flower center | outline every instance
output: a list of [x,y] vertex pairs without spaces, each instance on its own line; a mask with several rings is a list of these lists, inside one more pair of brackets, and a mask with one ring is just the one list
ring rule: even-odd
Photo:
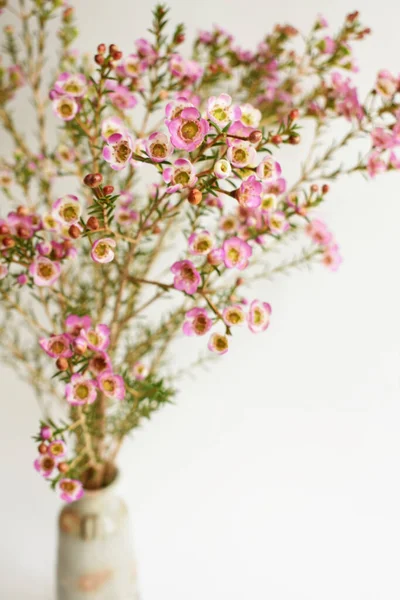
[[54,466],[54,460],[50,457],[45,457],[42,462],[42,465],[45,470],[51,470]]
[[66,348],[64,341],[58,340],[51,343],[50,344],[50,348],[53,353],[57,354],[61,354]]
[[119,162],[123,163],[127,161],[129,159],[131,152],[128,142],[125,140],[123,140],[117,144],[115,148],[115,155],[117,162]]
[[78,398],[82,400],[84,400],[88,398],[89,394],[89,390],[87,385],[83,383],[79,384],[75,387],[75,393]]
[[215,341],[215,345],[217,349],[217,350],[221,351],[225,350],[228,346],[227,341],[224,336],[218,336]]
[[39,276],[43,278],[44,279],[50,279],[53,274],[53,267],[51,264],[45,263],[40,263],[37,268]]
[[79,84],[74,80],[71,80],[64,85],[64,90],[69,93],[75,94],[80,92],[81,88]]
[[95,249],[96,256],[98,256],[99,258],[103,258],[108,255],[109,248],[107,244],[103,242],[102,242],[98,244]]
[[264,315],[262,311],[258,308],[256,308],[253,313],[254,323],[257,325],[262,325],[264,322]]
[[154,157],[159,158],[164,158],[166,155],[166,146],[160,143],[156,143],[151,146],[151,153]]
[[189,184],[188,183],[190,179],[189,174],[185,171],[178,171],[175,175],[174,179],[176,183],[183,185]]
[[195,330],[199,333],[204,333],[207,329],[207,318],[203,315],[198,315],[195,320],[194,327],[195,325]]
[[63,446],[60,444],[53,444],[51,448],[51,452],[55,455],[58,455],[63,453]]
[[235,248],[230,248],[228,251],[228,256],[231,262],[235,264],[240,260],[240,252]]
[[211,241],[205,238],[204,239],[200,239],[196,244],[196,250],[199,252],[207,252],[211,247]]
[[228,317],[229,321],[233,324],[236,324],[240,322],[241,320],[241,316],[239,312],[237,311],[231,310],[230,312],[229,310]]
[[64,481],[60,483],[60,486],[63,491],[68,493],[72,493],[75,489],[75,484],[72,482],[66,481]]
[[71,221],[76,220],[78,217],[78,213],[77,208],[73,205],[67,205],[62,209],[61,213],[64,220],[68,222]]
[[228,115],[226,111],[221,107],[217,107],[219,108],[215,108],[212,112],[213,117],[214,116],[217,121],[226,121],[224,120],[228,119]]
[[235,161],[241,163],[245,162],[247,158],[247,154],[245,150],[240,148],[238,149],[236,149],[233,154],[234,158]]
[[103,380],[102,384],[105,391],[110,392],[114,392],[115,390],[115,381],[112,379],[111,378]]
[[72,115],[73,113],[72,105],[70,102],[66,101],[64,101],[60,106],[59,108],[62,115],[67,117]]
[[96,371],[100,372],[106,369],[107,365],[107,363],[103,356],[95,356],[93,359],[92,363]]
[[184,266],[182,270],[182,274],[183,278],[191,282],[194,282],[195,280],[195,274],[192,268],[188,266]]
[[199,125],[194,121],[185,121],[181,127],[180,130],[182,137],[186,140],[192,140],[195,138],[199,131]]
[[97,333],[93,331],[90,331],[88,334],[88,339],[91,344],[95,346],[99,344],[99,337]]

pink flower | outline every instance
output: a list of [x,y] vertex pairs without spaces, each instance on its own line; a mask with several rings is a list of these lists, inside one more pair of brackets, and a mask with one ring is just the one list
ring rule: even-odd
[[336,42],[330,36],[326,36],[321,40],[320,45],[323,54],[334,54],[336,50]]
[[137,80],[143,70],[144,65],[141,62],[136,54],[130,54],[124,58],[118,67],[119,72],[120,72],[127,77],[129,77],[133,80]]
[[137,100],[133,93],[131,93],[129,89],[122,85],[110,85],[111,81],[108,81],[108,87],[114,91],[108,94],[109,98],[113,105],[117,107],[118,109],[123,110],[134,108],[137,104]]
[[232,326],[240,325],[246,321],[246,317],[245,313],[243,309],[240,305],[233,305],[229,307],[226,307],[223,311],[223,316],[225,324],[229,327]]
[[231,176],[232,170],[230,163],[227,160],[223,159],[219,159],[215,164],[213,170],[214,174],[220,179],[225,179]]
[[261,111],[256,108],[249,103],[240,106],[241,114],[240,119],[241,123],[247,127],[254,128],[258,127],[262,116]]
[[82,329],[86,330],[90,329],[92,322],[91,317],[86,315],[82,316],[74,315],[72,314],[67,317],[65,321],[65,327],[67,332],[74,337],[76,337],[80,335]]
[[133,142],[131,137],[125,133],[113,133],[107,140],[107,145],[104,146],[102,154],[104,159],[108,162],[113,170],[119,171],[126,167],[132,155],[133,147]]
[[377,90],[383,97],[388,98],[392,97],[396,92],[398,88],[399,84],[399,79],[386,70],[380,70],[377,77],[376,88]]
[[241,270],[245,269],[248,265],[248,260],[252,254],[252,248],[247,242],[237,237],[233,237],[224,241],[223,245],[224,259],[223,257],[224,263],[227,268],[237,268]]
[[57,358],[61,357],[70,358],[73,354],[70,347],[70,338],[68,334],[61,334],[52,336],[48,339],[44,338],[39,338],[39,344],[44,351],[52,358]]
[[266,193],[264,192],[261,197],[261,199],[260,210],[264,213],[268,214],[272,211],[276,209],[277,203],[277,197],[275,194],[271,193]]
[[29,267],[29,273],[32,275],[35,285],[40,286],[50,286],[54,284],[59,277],[61,272],[61,268],[58,262],[54,262],[47,258],[39,256]]
[[241,115],[241,109],[236,105],[232,105],[232,98],[227,94],[220,94],[218,97],[212,96],[207,100],[207,115],[210,121],[221,129],[223,129],[231,122],[240,119]]
[[334,244],[335,245],[328,246],[322,256],[322,263],[328,268],[332,271],[337,271],[343,260],[340,254],[338,245]]
[[317,219],[313,219],[306,227],[306,233],[310,236],[314,243],[321,245],[328,245],[332,240],[332,235],[329,231],[325,223]]
[[254,175],[252,175],[242,182],[241,186],[236,192],[236,198],[241,206],[252,208],[258,207],[261,202],[261,196],[263,188],[262,184],[257,179]]
[[175,289],[183,291],[190,295],[195,293],[201,284],[201,277],[199,273],[192,262],[188,260],[183,260],[174,263],[171,268],[172,273],[175,275],[174,280],[174,285]]
[[56,466],[56,462],[55,458],[47,454],[39,456],[34,462],[34,467],[41,475],[47,479],[50,478],[53,473]]
[[173,152],[173,148],[168,137],[164,133],[156,132],[151,134],[146,142],[146,150],[148,155],[152,161],[158,163],[163,161],[167,159]]
[[102,351],[100,351],[95,353],[89,361],[89,367],[90,371],[96,375],[98,375],[105,371],[111,371],[112,369],[111,360],[107,353]]
[[117,133],[121,134],[125,134],[126,130],[123,121],[117,117],[113,116],[107,118],[102,121],[101,126],[101,135],[106,142],[112,135]]
[[87,343],[85,339],[81,336],[78,336],[74,338],[72,343],[73,347],[75,353],[82,355],[86,352],[87,348]]
[[206,255],[212,250],[214,243],[213,237],[211,235],[208,231],[200,231],[202,232],[192,233],[190,236],[188,241],[189,243],[189,250],[191,254],[198,255]]
[[104,324],[98,324],[94,329],[82,330],[81,335],[87,342],[89,348],[94,351],[105,351],[108,347],[110,343],[110,330],[108,326]]
[[53,109],[56,115],[60,118],[65,121],[70,121],[75,117],[79,110],[79,106],[76,100],[69,96],[60,96],[52,100]]
[[210,264],[216,266],[220,264],[224,261],[224,252],[222,248],[218,248],[211,250],[211,251],[208,255],[207,259]]
[[95,262],[103,264],[111,262],[114,258],[115,254],[114,249],[116,246],[116,241],[112,238],[100,238],[93,243],[91,251],[91,257]]
[[60,494],[60,498],[66,502],[73,502],[79,500],[84,494],[83,486],[81,482],[77,480],[66,478],[64,478],[59,481],[58,487]]
[[123,399],[125,395],[125,384],[123,378],[119,375],[114,374],[111,370],[106,371],[102,371],[97,377],[97,383],[99,390],[103,392],[106,397],[119,400]]
[[274,211],[273,213],[268,215],[268,225],[270,230],[272,234],[276,235],[280,235],[287,231],[290,227],[290,226],[283,211]]
[[145,59],[146,66],[153,65],[156,61],[158,57],[158,53],[152,45],[147,40],[143,38],[138,38],[135,42],[138,54],[141,59]]
[[272,310],[270,304],[257,300],[253,300],[251,304],[249,309],[248,318],[247,316],[249,329],[254,333],[258,333],[264,331],[268,328],[270,321],[270,316]]
[[193,187],[197,181],[196,173],[192,164],[188,159],[180,158],[174,162],[173,166],[165,168],[163,171],[163,178],[166,183],[170,184],[166,191],[168,193],[174,193],[186,187]]
[[87,380],[84,375],[77,373],[72,376],[70,382],[66,385],[65,392],[67,401],[72,405],[81,405],[92,404],[96,400],[97,394],[95,381],[88,379]]
[[20,286],[26,285],[27,281],[28,283],[28,278],[26,274],[24,273],[21,274],[17,276],[17,281]]
[[85,76],[79,73],[75,74],[64,72],[59,75],[54,85],[54,89],[58,94],[62,95],[66,95],[71,97],[75,97],[79,98],[85,95],[87,87],[87,81]]
[[190,336],[196,335],[201,336],[208,332],[212,326],[212,320],[208,317],[206,309],[202,308],[193,308],[186,313],[185,318],[186,319],[183,325],[183,331],[185,335]]
[[169,63],[169,69],[172,75],[173,75],[179,79],[184,79],[189,82],[194,83],[202,77],[204,69],[202,68],[200,64],[194,61],[184,59],[181,55],[175,54],[171,56]]
[[167,104],[165,108],[165,114],[167,119],[166,124],[173,119],[180,118],[182,111],[186,108],[195,108],[192,102],[184,95],[183,96],[179,95],[177,98]]
[[272,194],[279,195],[285,192],[286,188],[286,180],[283,178],[279,178],[275,180],[272,180],[264,181],[263,185],[264,187],[264,192],[268,194]]
[[52,436],[52,431],[50,427],[48,426],[42,426],[40,430],[40,436],[42,440],[49,440]]
[[380,156],[379,152],[372,152],[369,157],[367,161],[367,170],[370,177],[372,178],[381,173],[385,172],[387,169],[387,165]]
[[67,195],[60,198],[54,202],[52,207],[54,216],[64,225],[69,226],[78,222],[80,218],[82,210],[79,201],[77,197],[73,195]]
[[56,460],[58,460],[66,456],[67,452],[67,447],[64,441],[60,439],[51,442],[48,447],[48,454],[54,458]]
[[206,120],[201,118],[200,112],[195,107],[189,107],[183,109],[178,117],[166,122],[168,128],[171,135],[171,142],[175,148],[182,149],[190,152],[196,149],[203,141],[209,130],[209,126]]
[[398,141],[397,137],[393,135],[393,133],[386,131],[382,127],[377,127],[371,132],[371,136],[372,142],[373,147],[380,149],[388,149],[392,148],[397,145],[398,145]]
[[281,174],[281,168],[280,164],[271,157],[269,156],[262,160],[262,161],[258,166],[256,171],[259,178],[264,181],[265,180],[274,179],[278,178]]
[[211,351],[221,355],[226,353],[229,347],[228,336],[217,333],[213,333],[210,337],[208,345],[208,349]]
[[141,362],[138,362],[133,365],[132,371],[134,378],[139,381],[143,380],[147,377],[149,373],[149,369],[145,364]]
[[257,153],[255,149],[248,141],[228,138],[229,147],[227,153],[227,157],[229,161],[234,167],[239,168],[244,168],[248,166],[254,166],[257,158]]

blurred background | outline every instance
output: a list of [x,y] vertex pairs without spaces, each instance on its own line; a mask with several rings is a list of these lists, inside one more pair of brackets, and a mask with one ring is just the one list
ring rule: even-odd
[[[334,184],[326,205],[320,211],[336,235],[345,261],[336,275],[317,267],[258,284],[255,295],[273,304],[273,319],[269,330],[261,336],[243,335],[227,355],[204,370],[182,380],[176,406],[165,408],[126,443],[120,463],[123,474],[122,491],[132,513],[142,600],[338,600],[398,600],[400,594],[398,567],[400,560],[400,472],[400,291],[398,271],[400,252],[400,173],[392,173],[369,182],[357,175]],[[2,473],[0,509],[0,596],[6,600],[52,600],[58,501],[31,466],[36,452],[30,436],[36,431],[39,411],[31,390],[16,379],[12,371],[2,367],[0,438]],[[335,31],[347,13],[357,8],[374,34],[356,46],[360,71],[355,77],[362,94],[373,86],[377,71],[384,67],[397,74],[400,69],[398,30],[400,7],[390,0],[361,0],[350,6],[346,0],[322,1],[204,0],[196,3],[185,0],[169,0],[171,21],[187,23],[187,41],[199,30],[218,24],[231,31],[240,45],[251,48],[278,22],[289,22],[306,33],[318,13],[322,13]],[[77,46],[83,51],[93,52],[99,42],[117,43],[126,54],[133,50],[133,40],[144,35],[150,24],[153,2],[74,0],[81,33]],[[296,148],[282,166],[289,181],[296,176],[302,151]],[[27,119],[21,106],[21,120]]]

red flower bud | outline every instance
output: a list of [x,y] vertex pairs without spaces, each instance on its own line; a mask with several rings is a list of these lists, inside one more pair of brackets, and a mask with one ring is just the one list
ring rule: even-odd
[[322,193],[325,194],[329,192],[329,188],[330,189],[328,184],[323,184],[322,189]]
[[57,466],[57,467],[60,472],[61,473],[65,473],[69,470],[69,466],[68,463],[64,462],[60,462]]
[[289,136],[288,141],[290,144],[295,145],[299,144],[301,140],[301,139],[300,135],[296,134],[292,134],[294,135]]
[[103,65],[105,61],[103,54],[96,54],[94,58],[95,62],[100,65]]
[[69,229],[68,231],[71,238],[75,239],[79,238],[81,234],[81,230],[80,229],[77,225],[73,224],[72,224]]
[[64,371],[68,370],[69,365],[68,360],[64,357],[59,357],[56,362],[56,365],[59,370],[60,371]]
[[189,192],[188,196],[188,200],[190,204],[195,205],[199,205],[202,200],[202,192],[198,189],[196,188],[192,188]]
[[293,109],[289,114],[289,119],[292,121],[297,120],[299,117],[299,110],[297,109]]
[[114,191],[114,187],[110,185],[108,185],[103,187],[103,192],[105,196],[111,195]]
[[48,449],[48,445],[42,442],[39,446],[38,449],[39,453],[42,454],[46,454]]
[[97,48],[97,52],[100,54],[104,54],[106,51],[106,45],[104,43],[100,43],[102,44],[99,44]]
[[278,145],[282,143],[282,136],[280,135],[272,135],[270,139],[271,143]]
[[100,173],[97,173],[93,174],[89,174],[85,176],[84,181],[85,185],[86,185],[91,188],[98,188],[101,183],[103,179],[102,175]]
[[89,229],[93,231],[97,230],[100,226],[98,218],[94,216],[91,216],[88,220],[86,224],[88,228]]
[[318,192],[318,188],[319,189],[317,184],[312,184],[310,188],[312,193],[314,193]]
[[262,137],[262,132],[259,130],[255,130],[251,132],[249,136],[249,141],[254,144],[258,144],[261,142],[263,135]]
[[6,236],[8,237],[4,237],[2,241],[4,247],[5,246],[6,248],[10,248],[14,246],[15,246],[15,242],[13,238]]
[[8,234],[10,230],[9,229],[8,225],[6,225],[5,223],[0,225],[0,235],[4,235]]

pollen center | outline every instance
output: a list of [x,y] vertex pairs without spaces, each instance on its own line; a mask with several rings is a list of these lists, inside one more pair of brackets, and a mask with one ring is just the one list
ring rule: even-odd
[[196,122],[192,121],[186,121],[182,126],[180,131],[183,138],[187,140],[192,140],[195,138],[199,131],[199,126]]

